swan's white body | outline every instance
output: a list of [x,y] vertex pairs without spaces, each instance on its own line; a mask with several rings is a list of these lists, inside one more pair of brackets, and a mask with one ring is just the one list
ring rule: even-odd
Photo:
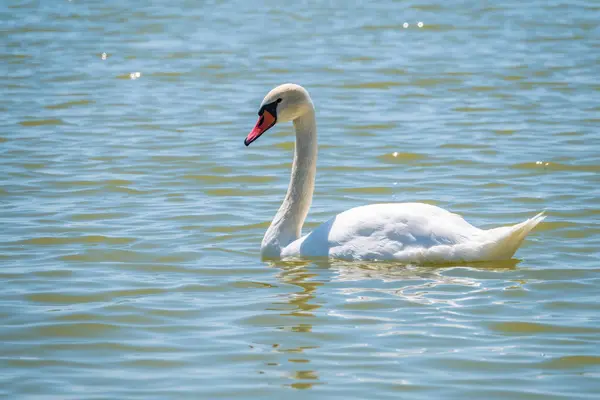
[[247,146],[278,121],[293,120],[296,133],[296,145],[290,183],[286,197],[263,239],[261,250],[262,257],[279,259],[328,257],[349,260],[394,260],[417,263],[436,263],[466,261],[480,261],[510,259],[528,234],[545,217],[541,214],[516,225],[484,230],[474,227],[458,215],[432,205],[420,203],[400,203],[376,204],[353,208],[337,215],[308,234],[300,238],[301,229],[311,204],[316,170],[317,142],[314,108],[307,91],[298,85],[286,84],[273,89],[263,100],[263,108],[276,106],[273,125],[263,127],[261,118],[246,140]]
[[328,257],[351,260],[394,260],[417,263],[494,260],[511,258],[530,230],[544,218],[541,214],[518,225],[488,230],[481,230],[468,223],[460,216],[435,206],[421,203],[391,203],[369,205],[351,209],[340,214],[315,229],[315,230],[281,249],[281,258],[302,257]]

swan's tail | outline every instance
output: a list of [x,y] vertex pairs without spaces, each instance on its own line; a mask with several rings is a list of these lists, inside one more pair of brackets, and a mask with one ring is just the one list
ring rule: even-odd
[[510,259],[520,246],[525,238],[539,223],[545,219],[544,211],[525,221],[515,225],[496,228],[486,231],[485,258],[488,260],[495,260]]

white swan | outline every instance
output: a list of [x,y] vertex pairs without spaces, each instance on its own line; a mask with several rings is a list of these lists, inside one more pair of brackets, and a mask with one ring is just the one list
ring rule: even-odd
[[511,258],[529,232],[546,217],[541,213],[519,224],[487,230],[482,230],[471,225],[460,216],[435,206],[421,203],[403,203],[375,204],[353,208],[337,215],[308,234],[300,238],[301,230],[312,201],[316,170],[317,148],[317,135],[314,106],[308,93],[303,87],[293,84],[285,84],[275,88],[266,95],[260,107],[258,121],[243,143],[247,146],[278,122],[293,121],[296,135],[296,143],[289,187],[284,200],[262,241],[261,252],[263,258],[277,259],[327,257],[349,260],[397,260],[402,262],[425,263],[498,260]]

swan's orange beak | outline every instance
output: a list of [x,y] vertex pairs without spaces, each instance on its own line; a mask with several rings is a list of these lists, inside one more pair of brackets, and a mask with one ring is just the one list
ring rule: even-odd
[[276,118],[268,111],[265,109],[263,113],[259,118],[255,126],[252,130],[248,135],[244,141],[244,144],[247,146],[257,139],[265,132],[273,126],[274,126],[276,122]]

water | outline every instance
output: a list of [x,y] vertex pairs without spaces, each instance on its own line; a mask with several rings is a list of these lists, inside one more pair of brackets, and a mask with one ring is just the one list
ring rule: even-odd
[[[599,255],[600,237],[600,84],[600,6],[596,1],[410,2],[172,1],[150,7],[145,1],[7,1],[1,2],[1,190],[0,396],[11,398],[95,399],[230,398],[593,399],[600,390]],[[254,124],[261,99],[273,86],[292,81],[308,88],[316,105],[320,145],[316,193],[305,230],[346,209],[371,202],[422,201],[449,208],[482,228],[514,223],[547,209],[548,218],[526,241],[513,262],[434,268],[391,264],[321,263],[269,263],[260,261],[259,243],[287,188],[293,143],[291,125],[276,127],[247,149],[242,141]]]

